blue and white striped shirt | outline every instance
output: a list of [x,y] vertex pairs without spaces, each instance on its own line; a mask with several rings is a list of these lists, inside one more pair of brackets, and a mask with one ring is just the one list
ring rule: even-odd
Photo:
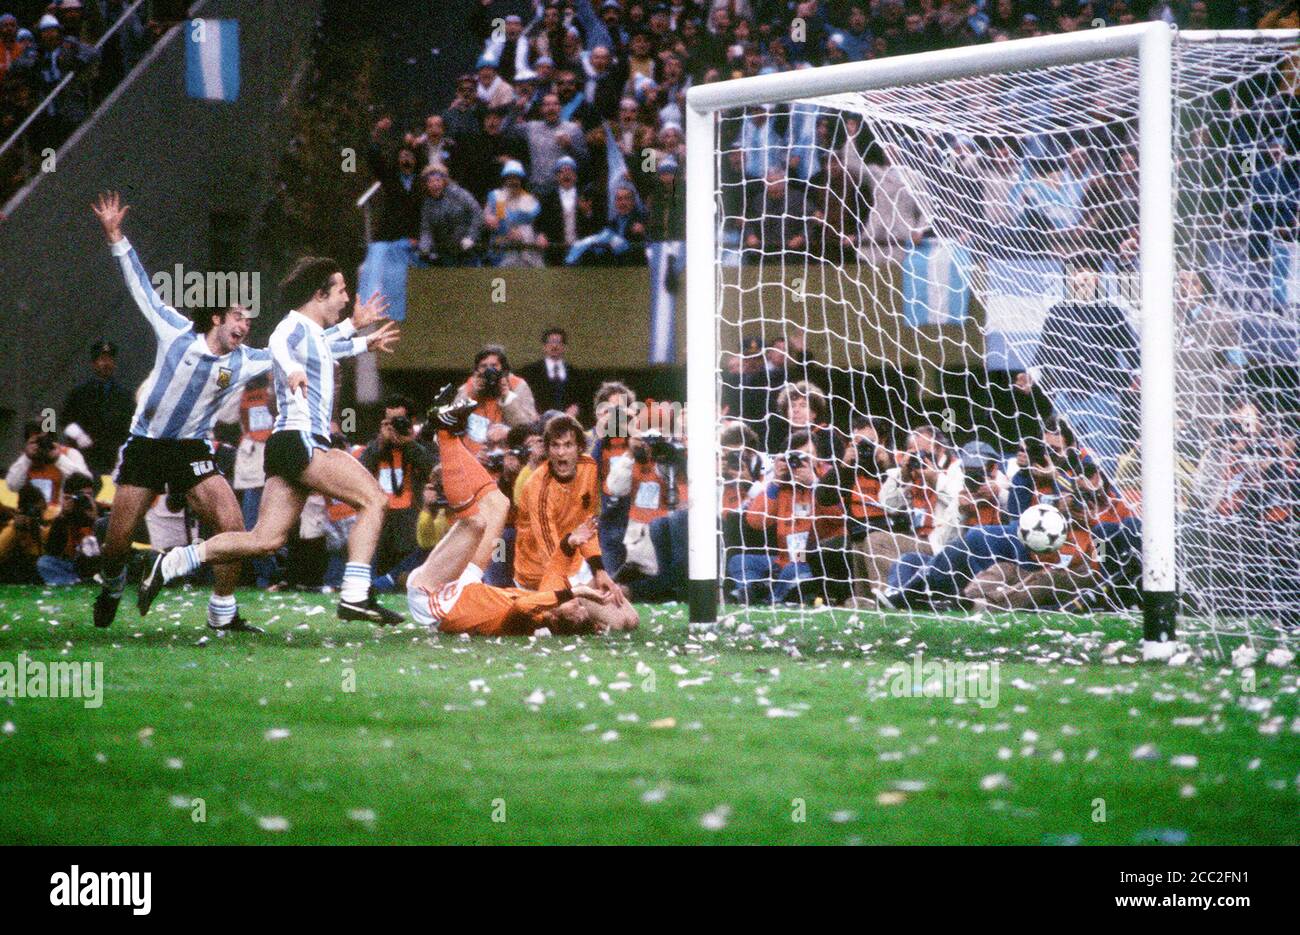
[[209,439],[218,414],[233,394],[239,394],[246,383],[272,369],[271,351],[240,346],[226,355],[212,355],[204,336],[195,331],[191,320],[160,299],[138,255],[125,237],[112,245],[112,254],[117,257],[131,295],[158,337],[154,366],[137,395],[138,401],[130,431],[132,435],[154,439]]
[[[274,360],[274,383],[278,410],[274,431],[294,430],[325,438],[329,437],[335,397],[335,378],[334,361],[362,353],[367,349],[367,339],[354,337],[356,329],[349,317],[327,330],[297,310],[288,312],[272,334],[268,345]],[[304,372],[307,378],[306,392],[289,392],[288,377],[295,372]]]

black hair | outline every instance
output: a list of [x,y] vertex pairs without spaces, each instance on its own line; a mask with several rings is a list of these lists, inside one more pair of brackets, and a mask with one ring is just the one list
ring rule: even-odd
[[306,304],[320,292],[328,293],[334,273],[341,273],[342,269],[336,261],[330,258],[309,256],[304,256],[297,261],[279,285],[282,300],[289,309],[297,310]]
[[558,334],[564,344],[568,345],[567,334],[564,328],[556,327],[551,327],[542,332],[542,342],[546,343],[551,335]]
[[401,394],[392,394],[384,400],[383,407],[386,410],[399,408],[404,409],[409,418],[414,412],[416,404],[408,397]]
[[503,371],[510,371],[508,359],[504,347],[497,344],[490,344],[484,346],[475,356],[473,365],[475,369],[486,357],[494,355],[498,357],[501,363],[501,367]]

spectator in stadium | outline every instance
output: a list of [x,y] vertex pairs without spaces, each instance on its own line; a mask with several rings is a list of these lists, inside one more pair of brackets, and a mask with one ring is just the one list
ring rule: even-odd
[[419,253],[424,261],[436,266],[473,265],[483,226],[483,212],[481,207],[465,189],[450,179],[446,166],[440,162],[432,162],[423,170],[424,196],[420,214]]
[[119,450],[126,441],[135,404],[133,397],[115,378],[117,365],[117,347],[112,342],[97,340],[90,347],[91,376],[73,389],[65,400],[61,416],[65,436],[79,448],[90,471],[96,476],[111,473],[115,468]]
[[749,208],[745,215],[742,233],[743,246],[742,257],[746,262],[757,263],[766,255],[780,254],[786,251],[801,253],[807,250],[809,224],[806,207],[806,187],[801,181],[788,179],[784,167],[773,166],[766,171],[765,177],[749,184],[746,197]]
[[872,192],[872,209],[868,216],[864,241],[864,260],[876,264],[888,261],[900,262],[904,253],[931,235],[931,220],[915,194],[920,187],[913,171],[889,158],[887,148],[871,142],[865,150],[863,175]]
[[563,328],[551,327],[542,333],[542,358],[520,368],[520,375],[532,389],[536,403],[546,410],[554,410],[582,420],[586,399],[590,391],[584,381],[584,374],[571,366],[566,359],[568,347],[567,334]]
[[566,265],[636,265],[645,263],[644,247],[646,235],[645,215],[637,193],[630,183],[622,183],[615,188],[612,211],[606,226],[597,233],[574,244],[565,258]]
[[[47,13],[37,22],[37,42],[25,49],[9,71],[28,83],[37,99],[44,99],[69,74],[88,72],[98,60],[100,52],[73,36],[64,34],[62,25],[55,16]],[[56,149],[90,112],[89,83],[73,81],[42,113],[32,127],[34,149],[49,148]]]
[[[1100,295],[1098,275],[1087,268],[1076,268],[1069,274],[1067,299],[1047,311],[1035,356],[1038,375],[1056,411],[1067,418],[1108,475],[1113,477],[1118,457],[1131,443],[1136,423],[1125,411],[1126,399],[1140,370],[1140,355],[1136,337],[1125,310]],[[1092,349],[1087,357],[1079,355],[1080,346]]]
[[517,128],[506,126],[507,109],[490,109],[484,113],[481,131],[464,138],[455,153],[453,162],[449,167],[453,178],[474,196],[476,202],[484,203],[492,187],[499,182],[503,170],[512,163],[516,163],[526,172],[529,156],[527,141]]
[[359,460],[378,481],[380,487],[389,498],[375,555],[376,576],[386,573],[401,563],[417,549],[416,527],[421,506],[420,496],[433,466],[432,456],[416,438],[413,422],[413,403],[404,396],[393,396],[386,400],[378,436],[370,442],[361,454]]
[[76,584],[92,579],[99,564],[100,546],[95,534],[95,526],[98,519],[98,507],[95,501],[96,484],[88,474],[75,473],[65,479],[62,490],[59,514],[51,523],[46,537],[44,554],[37,560],[37,569],[43,582],[49,586],[63,586]]
[[538,416],[532,390],[524,379],[512,372],[504,348],[498,345],[487,345],[478,352],[474,360],[474,370],[460,390],[460,398],[475,400],[477,404],[468,417],[468,425],[464,435],[464,442],[475,455],[490,442],[494,444],[504,439],[509,428],[536,421]]
[[561,117],[563,121],[576,123],[588,133],[599,126],[601,119],[581,88],[576,72],[569,68],[557,69],[555,82],[561,105]]
[[497,62],[482,56],[476,64],[476,83],[475,92],[481,105],[489,111],[509,108],[514,100],[514,91],[510,84],[500,76]]
[[501,80],[508,82],[515,82],[517,74],[529,72],[529,44],[524,34],[524,22],[518,14],[510,14],[504,18],[501,29],[494,29],[484,46],[480,63],[480,69],[484,61],[495,62]]
[[11,65],[19,58],[26,47],[26,43],[20,43],[17,38],[18,28],[18,19],[11,13],[0,14],[0,83],[3,81]]
[[40,491],[52,513],[56,513],[63,501],[63,487],[69,477],[90,474],[85,461],[78,449],[60,444],[54,433],[45,431],[39,422],[27,422],[24,427],[24,443],[23,450],[7,471],[5,482],[10,490],[16,491],[30,484]]
[[549,191],[542,196],[537,225],[537,243],[548,265],[560,265],[576,243],[597,233],[601,228],[603,218],[596,213],[594,199],[578,189],[578,167],[574,160],[566,156],[557,160],[555,167],[555,180]]
[[530,186],[535,193],[544,196],[555,184],[555,177],[558,160],[567,156],[580,166],[587,158],[587,146],[582,128],[575,122],[562,120],[560,97],[554,93],[547,93],[541,98],[539,119],[531,120],[525,124],[524,130],[528,143],[530,159]]
[[367,153],[369,165],[374,176],[381,184],[380,215],[373,239],[382,242],[397,242],[414,246],[419,235],[421,205],[423,193],[419,184],[416,151],[409,146],[401,145],[393,158],[385,150],[385,138],[393,125],[392,117],[384,116],[374,125]]
[[432,114],[426,117],[424,131],[417,135],[413,133],[408,134],[406,143],[417,152],[418,160],[426,166],[437,163],[447,166],[451,161],[457,142],[447,131],[445,118],[438,114]]
[[[482,123],[484,109],[476,94],[476,80],[472,74],[463,74],[457,80],[455,96],[441,115],[447,136],[458,145],[479,133]],[[449,164],[455,165],[459,161],[453,157]]]
[[1248,254],[1254,268],[1253,279],[1265,292],[1271,304],[1273,258],[1276,243],[1296,244],[1300,239],[1300,228],[1296,225],[1300,214],[1300,160],[1296,156],[1296,141],[1280,135],[1269,143],[1250,181],[1250,208]]
[[541,253],[537,243],[534,223],[540,212],[540,205],[536,198],[524,188],[525,169],[519,162],[511,160],[506,163],[501,172],[502,187],[493,190],[488,195],[484,212],[484,223],[489,232],[489,258],[494,266],[505,267],[540,268],[543,264]]

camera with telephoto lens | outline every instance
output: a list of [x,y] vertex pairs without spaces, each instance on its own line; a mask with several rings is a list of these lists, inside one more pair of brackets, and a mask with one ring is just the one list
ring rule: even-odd
[[879,464],[877,458],[877,444],[870,439],[866,438],[858,438],[855,445],[856,451],[855,469],[862,474],[879,475]]
[[987,482],[987,468],[983,467],[964,468],[963,478],[966,488],[973,493]]
[[52,462],[55,458],[55,452],[57,448],[57,440],[54,434],[50,432],[44,432],[35,437],[37,452],[37,460],[44,462]]
[[682,465],[685,461],[685,448],[679,443],[655,430],[647,430],[638,435],[642,444],[633,455],[641,464],[651,460],[660,465]]
[[500,389],[504,374],[500,368],[490,366],[483,369],[479,375],[482,382],[484,396],[494,397],[500,394]]
[[403,415],[394,417],[390,421],[390,425],[394,433],[399,436],[408,436],[412,434],[413,430],[413,425],[412,420],[407,416]]
[[497,449],[485,455],[485,466],[488,471],[495,473],[500,473],[504,471],[506,457],[512,455],[521,462],[526,462],[528,458],[528,450],[522,447],[511,449]]
[[663,478],[665,487],[664,502],[669,510],[676,510],[679,500],[677,486],[678,471],[685,465],[685,447],[654,429],[640,433],[639,439],[643,443],[634,450],[634,459],[643,464],[650,460],[654,462]]

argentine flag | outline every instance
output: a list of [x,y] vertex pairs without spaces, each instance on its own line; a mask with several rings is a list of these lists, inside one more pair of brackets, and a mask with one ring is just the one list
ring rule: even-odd
[[232,102],[237,99],[239,88],[239,25],[237,20],[194,19],[184,25],[186,40],[186,85],[188,96],[195,98]]

